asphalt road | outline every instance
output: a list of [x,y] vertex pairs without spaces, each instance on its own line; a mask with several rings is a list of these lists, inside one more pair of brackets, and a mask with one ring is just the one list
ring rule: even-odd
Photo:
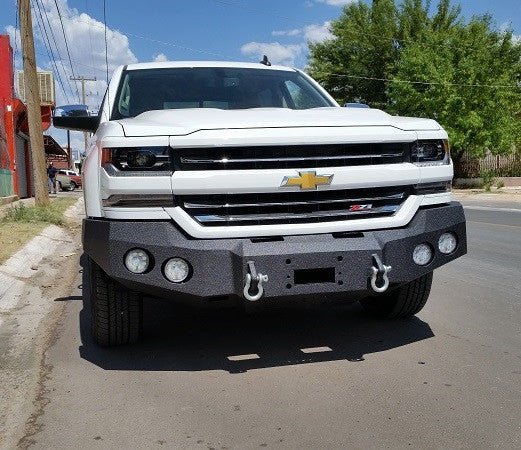
[[[87,336],[87,311],[83,310],[79,288],[64,300],[68,301],[53,346],[47,351],[43,388],[32,421],[33,434],[27,436],[21,445],[33,444],[38,448],[215,448],[383,448],[519,448],[521,444],[521,215],[519,203],[485,206],[476,203],[467,210],[469,254],[436,272],[432,294],[425,309],[415,319],[391,322],[368,319],[356,305],[278,309],[247,317],[232,309],[185,309],[161,300],[146,303],[146,340],[137,346],[103,350],[92,345]],[[79,273],[76,285],[83,283]]]

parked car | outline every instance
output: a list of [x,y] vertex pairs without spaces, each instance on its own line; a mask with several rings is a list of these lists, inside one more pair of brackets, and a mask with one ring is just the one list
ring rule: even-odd
[[57,181],[59,189],[63,191],[73,191],[77,188],[82,186],[82,180],[81,176],[79,176],[77,172],[70,170],[60,169],[57,174]]

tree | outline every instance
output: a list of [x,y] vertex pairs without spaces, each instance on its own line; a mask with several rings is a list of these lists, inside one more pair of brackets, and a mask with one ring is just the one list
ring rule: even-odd
[[511,31],[501,32],[495,29],[491,16],[475,17],[468,21],[463,20],[460,7],[451,5],[450,0],[440,0],[434,14],[429,15],[430,3],[419,0],[404,0],[398,7],[394,0],[378,0],[369,6],[362,2],[346,6],[340,18],[332,23],[333,39],[310,46],[309,71],[341,102],[359,100],[393,113],[435,118],[446,128],[450,136],[456,159],[466,150],[477,156],[489,149],[495,153],[507,152],[521,142],[521,43],[514,41]]
[[[388,94],[393,103],[392,108],[396,113],[435,118],[448,131],[453,149],[453,156],[457,161],[465,150],[476,156],[482,156],[487,149],[496,154],[507,153],[521,142],[521,120],[517,115],[521,109],[521,46],[513,42],[511,32],[502,33],[491,30],[491,17],[474,18],[464,26],[452,27],[426,36],[424,40],[410,45],[403,51],[395,68],[394,82],[389,84]],[[402,80],[415,80],[421,83],[407,83]]]
[[387,96],[382,82],[370,78],[386,78],[391,75],[390,65],[398,56],[399,49],[396,45],[395,38],[398,33],[397,22],[397,9],[393,0],[380,0],[371,7],[362,2],[349,4],[344,10],[342,16],[331,24],[331,32],[335,38],[330,41],[310,44],[310,51],[309,72],[318,80],[342,103],[355,99],[377,106],[384,106],[387,102]]

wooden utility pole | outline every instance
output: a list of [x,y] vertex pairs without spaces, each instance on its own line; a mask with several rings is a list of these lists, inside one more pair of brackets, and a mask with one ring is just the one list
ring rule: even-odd
[[[27,106],[31,153],[32,167],[34,180],[35,194],[35,202],[37,206],[45,206],[49,204],[47,168],[46,165],[42,124],[40,102],[40,97],[35,55],[30,0],[18,0],[20,27],[22,46],[25,90]],[[22,160],[18,164],[23,164]]]
[[[70,79],[74,81],[81,81],[82,93],[82,102],[85,106],[86,105],[86,101],[85,82],[88,81],[97,81],[96,77],[90,78],[82,76],[79,76],[75,77],[71,76]],[[84,133],[84,139],[85,153],[87,150],[89,133],[85,132]]]

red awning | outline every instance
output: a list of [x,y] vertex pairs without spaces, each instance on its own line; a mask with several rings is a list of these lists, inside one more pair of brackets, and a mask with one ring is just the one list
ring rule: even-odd
[[[17,129],[27,134],[29,133],[28,126],[26,105],[20,100],[14,97],[13,102],[13,111],[15,119],[15,122]],[[52,115],[53,106],[47,105],[41,105],[40,108],[41,112],[42,124],[42,131],[45,131],[49,129],[52,123],[51,119]]]
[[68,156],[66,150],[61,147],[50,135],[44,135],[44,143],[45,153],[47,156],[50,155],[62,156],[67,158]]

